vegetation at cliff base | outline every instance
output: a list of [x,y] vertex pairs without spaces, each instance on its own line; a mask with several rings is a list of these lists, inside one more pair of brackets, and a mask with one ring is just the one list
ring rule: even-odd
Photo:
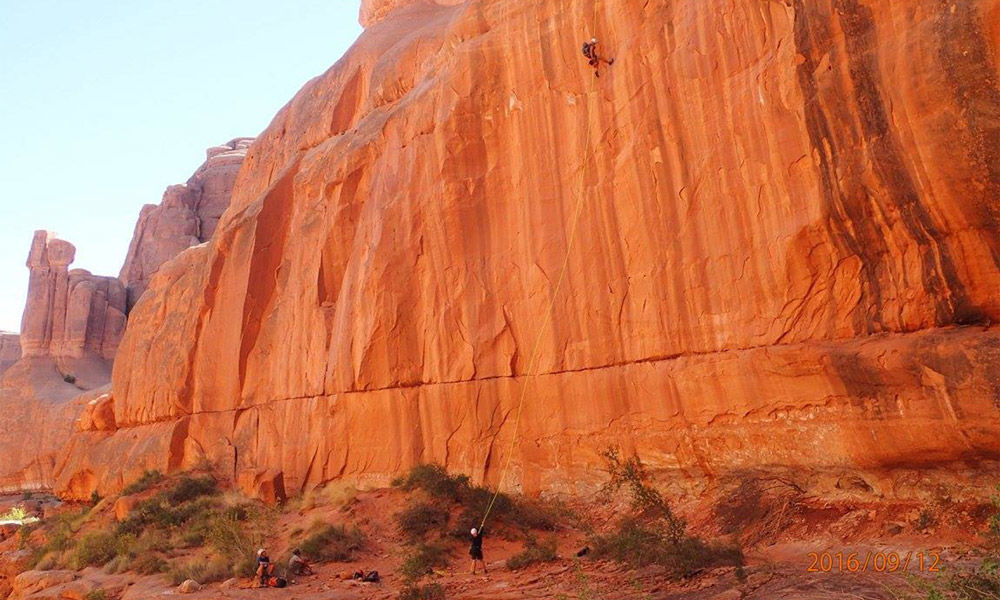
[[656,565],[664,567],[669,576],[678,578],[687,577],[701,569],[720,566],[738,566],[744,564],[741,549],[732,545],[710,543],[687,533],[687,523],[674,512],[662,494],[648,483],[649,477],[638,457],[623,459],[616,448],[610,448],[602,452],[610,478],[600,493],[608,502],[613,501],[623,492],[628,495],[631,512],[622,517],[613,531],[591,536],[594,558],[609,558],[633,567]]
[[130,571],[145,575],[165,572],[171,580],[195,579],[201,583],[216,581],[238,575],[251,575],[254,568],[253,553],[264,541],[273,519],[273,512],[259,503],[225,497],[213,477],[185,475],[169,480],[159,473],[151,470],[124,489],[130,495],[155,490],[152,494],[131,506],[124,517],[111,527],[93,530],[92,525],[106,513],[110,505],[106,502],[84,507],[81,512],[66,512],[47,519],[42,530],[43,545],[32,548],[33,562],[38,569],[101,567],[112,573]]

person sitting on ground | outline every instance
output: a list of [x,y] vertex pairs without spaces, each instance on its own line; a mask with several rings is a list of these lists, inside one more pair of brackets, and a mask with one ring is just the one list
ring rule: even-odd
[[482,546],[484,533],[484,529],[471,528],[471,544],[469,552],[470,556],[472,559],[472,566],[471,573],[475,576],[477,562],[481,562],[483,567],[483,573],[488,574],[486,565],[484,559]]
[[267,553],[266,549],[262,548],[257,551],[257,564],[256,573],[259,578],[262,585],[268,585],[268,579],[273,574],[274,566],[271,562]]
[[292,552],[291,558],[289,560],[289,572],[293,575],[311,575],[315,573],[307,561],[302,557],[300,549],[296,548]]
[[614,58],[606,59],[602,58],[598,53],[596,48],[598,43],[597,38],[593,38],[588,42],[584,42],[582,49],[584,56],[588,58],[590,66],[594,67],[594,73],[596,77],[599,77],[599,66],[601,62],[604,62],[610,66],[614,63]]

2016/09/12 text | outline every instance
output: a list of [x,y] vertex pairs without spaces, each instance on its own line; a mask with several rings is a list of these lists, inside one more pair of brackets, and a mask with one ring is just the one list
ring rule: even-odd
[[940,555],[935,552],[915,552],[911,551],[904,554],[896,552],[874,552],[870,551],[865,553],[823,552],[812,552],[808,554],[811,563],[806,572],[866,572],[889,573],[914,571],[923,572],[940,572]]

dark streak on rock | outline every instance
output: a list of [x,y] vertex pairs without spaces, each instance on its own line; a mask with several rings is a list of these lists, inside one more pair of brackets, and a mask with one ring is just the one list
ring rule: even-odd
[[874,202],[887,202],[888,206],[881,206],[883,214],[890,214],[895,209],[912,238],[920,245],[922,254],[922,277],[925,289],[936,302],[936,324],[943,325],[953,323],[957,317],[975,311],[964,289],[947,244],[943,243],[943,236],[921,200],[919,192],[906,167],[903,150],[890,123],[885,104],[879,91],[878,70],[876,59],[877,35],[871,10],[856,0],[839,0],[836,11],[846,40],[849,68],[869,158],[885,194],[874,194]]
[[[1000,90],[997,86],[995,58],[982,28],[975,3],[954,3],[955,12],[948,17],[940,20],[940,60],[966,126],[967,161],[976,168],[971,172],[973,188],[979,193],[961,206],[969,222],[989,231],[983,237],[990,248],[994,263],[1000,267],[1000,190]],[[941,14],[947,14],[952,3],[941,0]]]
[[[845,253],[858,256],[862,263],[862,306],[881,307],[881,293],[878,273],[879,257],[889,251],[880,235],[871,236],[868,228],[854,226],[871,221],[864,203],[848,201],[848,195],[841,187],[837,173],[839,169],[836,143],[828,117],[823,108],[817,82],[814,75],[820,55],[814,48],[830,47],[831,34],[826,23],[820,20],[810,22],[804,0],[794,0],[794,32],[796,48],[802,58],[797,70],[798,81],[803,94],[806,125],[813,147],[819,158],[822,189],[830,215],[828,225],[835,243],[843,244]],[[863,315],[858,313],[857,319],[865,319],[863,330],[870,333],[885,329],[877,310]]]

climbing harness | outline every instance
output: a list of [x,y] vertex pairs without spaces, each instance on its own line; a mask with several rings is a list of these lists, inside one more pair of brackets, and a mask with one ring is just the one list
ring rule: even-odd
[[[519,426],[529,381],[535,376],[534,372],[538,365],[540,343],[543,335],[551,320],[555,301],[566,278],[571,251],[576,240],[580,216],[582,212],[586,179],[587,168],[590,161],[591,153],[587,152],[583,163],[580,168],[580,184],[570,228],[570,233],[567,243],[565,255],[558,279],[551,295],[544,319],[538,330],[520,388],[519,397],[514,422],[514,430],[501,473],[494,492],[483,516],[479,529],[482,530],[499,496],[500,491],[508,473],[511,461],[518,438]],[[589,149],[592,127],[592,102],[594,95],[591,91],[588,95],[586,119],[587,123],[585,141],[585,148]],[[599,0],[594,0],[593,24],[596,31]]]

